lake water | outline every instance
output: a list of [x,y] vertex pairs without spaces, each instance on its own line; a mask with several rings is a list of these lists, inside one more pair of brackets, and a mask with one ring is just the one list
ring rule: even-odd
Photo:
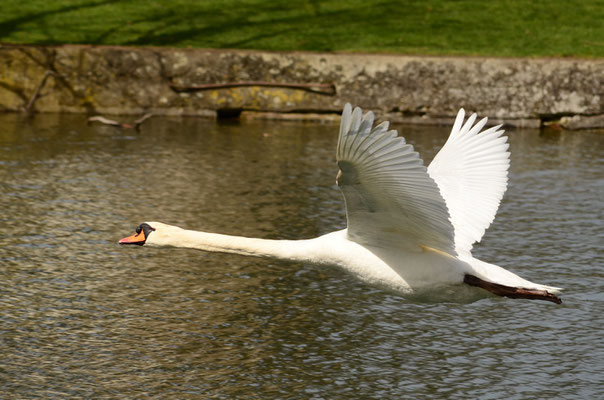
[[[343,201],[335,184],[337,125],[265,122],[217,122],[199,119],[153,118],[144,124],[140,133],[99,125],[87,126],[84,115],[38,115],[32,118],[0,114],[0,390],[2,398],[347,399],[453,398],[510,399],[604,399],[604,293],[602,199],[604,195],[604,132],[510,131],[512,162],[509,188],[495,222],[474,252],[478,257],[510,269],[529,280],[565,288],[562,306],[547,302],[488,297],[465,305],[453,302],[421,302],[359,282],[343,270],[190,250],[119,247],[116,240],[131,234],[140,222],[157,220],[193,229],[267,238],[307,238],[345,227]],[[449,134],[446,128],[396,127],[429,161]]]

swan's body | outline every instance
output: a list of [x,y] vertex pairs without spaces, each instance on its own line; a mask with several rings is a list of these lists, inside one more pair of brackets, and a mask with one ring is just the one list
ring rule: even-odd
[[140,226],[136,235],[120,240],[121,244],[181,247],[281,259],[342,267],[365,281],[409,293],[415,291],[464,283],[479,286],[501,295],[559,301],[553,294],[561,289],[530,282],[498,266],[475,259],[471,254],[472,245],[480,240],[493,219],[506,188],[509,157],[507,139],[498,125],[479,133],[486,123],[486,118],[473,125],[477,116],[472,114],[464,125],[464,111],[460,109],[449,139],[427,169],[409,144],[394,131],[389,131],[387,121],[373,128],[373,115],[370,111],[364,117],[359,107],[353,111],[347,104],[343,113],[337,150],[338,173],[337,182],[345,197],[348,228],[308,240],[265,240],[187,230],[157,222],[148,222]]

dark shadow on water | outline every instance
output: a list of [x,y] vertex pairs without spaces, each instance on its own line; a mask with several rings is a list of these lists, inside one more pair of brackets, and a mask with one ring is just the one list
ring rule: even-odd
[[468,286],[469,285],[453,285],[416,291],[411,294],[406,294],[402,295],[408,302],[422,304],[450,303],[465,304],[469,304],[483,299],[496,297],[482,289]]

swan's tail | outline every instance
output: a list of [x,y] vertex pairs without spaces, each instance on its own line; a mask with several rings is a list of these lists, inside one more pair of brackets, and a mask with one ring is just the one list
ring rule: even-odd
[[557,287],[539,284],[533,283],[533,284],[541,290],[545,290],[549,292],[554,294],[558,294],[565,289],[563,288]]

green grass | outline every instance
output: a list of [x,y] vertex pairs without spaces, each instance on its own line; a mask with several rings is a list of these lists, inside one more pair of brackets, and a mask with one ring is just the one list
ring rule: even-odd
[[0,42],[9,43],[53,44],[69,43],[118,45],[145,45],[187,47],[394,53],[444,55],[529,56],[561,56],[604,57],[604,0],[556,0],[548,1],[514,0],[500,1],[478,0],[440,1],[436,0],[408,1],[352,0],[323,1],[319,0],[222,0],[133,0],[127,1],[105,0],[2,0],[0,8]]

